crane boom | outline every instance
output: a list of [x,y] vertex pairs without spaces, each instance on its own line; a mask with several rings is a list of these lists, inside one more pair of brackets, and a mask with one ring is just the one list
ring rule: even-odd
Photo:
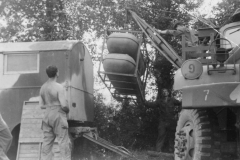
[[180,68],[183,62],[181,58],[167,42],[159,35],[155,28],[152,27],[148,24],[134,12],[130,10],[127,11],[131,14],[131,15],[135,21],[144,33],[150,40],[151,41],[153,46],[168,60],[177,68]]

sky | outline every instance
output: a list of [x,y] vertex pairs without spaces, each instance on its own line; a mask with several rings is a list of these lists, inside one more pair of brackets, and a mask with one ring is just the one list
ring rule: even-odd
[[213,7],[213,6],[217,6],[215,5],[223,0],[204,0],[204,2],[200,8],[198,9],[199,13],[203,14],[207,14],[206,18],[210,18],[211,16],[211,11]]

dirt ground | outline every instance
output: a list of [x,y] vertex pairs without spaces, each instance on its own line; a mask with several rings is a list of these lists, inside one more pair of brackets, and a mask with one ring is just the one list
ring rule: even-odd
[[174,160],[173,154],[165,153],[156,152],[152,151],[143,151],[139,152],[135,151],[137,152],[133,152],[134,156],[135,156],[136,160]]
[[75,159],[78,160],[174,160],[173,154],[165,153],[156,152],[152,151],[133,151],[131,152],[134,156],[134,158],[125,158],[119,155],[115,154],[107,154],[104,156],[101,155],[97,156],[91,156],[91,158],[85,158]]

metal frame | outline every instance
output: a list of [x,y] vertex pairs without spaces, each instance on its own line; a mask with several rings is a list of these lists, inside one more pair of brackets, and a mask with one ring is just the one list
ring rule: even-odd
[[127,157],[128,158],[137,160],[133,154],[128,150],[125,148],[121,146],[116,146],[113,144],[107,141],[102,138],[101,138],[94,132],[88,132],[83,134],[83,137],[91,141],[108,149],[124,157]]
[[163,39],[155,28],[153,28],[149,25],[141,18],[134,12],[130,10],[127,11],[131,14],[131,15],[134,20],[144,33],[149,39],[152,43],[152,46],[162,55],[177,68],[180,68],[183,62],[181,57],[177,54],[171,46]]
[[[233,71],[233,75],[236,74],[236,65],[235,60],[234,58],[233,68],[229,68],[228,65],[229,64],[219,63],[223,65],[225,65],[220,68],[216,68],[210,69],[209,66],[210,65],[209,63],[207,64],[208,74],[210,75],[212,74],[210,73],[215,71],[225,73],[227,71]],[[231,46],[231,43],[226,39],[224,38],[219,38],[213,41],[212,42],[210,45],[210,49],[212,45],[216,46],[215,42],[216,40],[224,40],[228,41]],[[216,55],[217,53],[212,50],[210,51],[214,52],[212,54]],[[221,41],[220,42],[220,46],[222,45]],[[226,53],[224,54],[229,54],[227,53]],[[232,46],[231,48],[233,48]],[[217,63],[216,64],[217,66]]]
[[[187,57],[188,53],[186,52],[194,52],[190,54],[195,57],[194,58],[194,59],[198,57],[202,59],[199,59],[199,61],[203,64],[207,65],[208,74],[211,75],[211,72],[218,71],[216,72],[220,72],[233,71],[233,74],[236,74],[236,70],[235,61],[233,68],[229,68],[226,63],[225,65],[224,63],[224,67],[219,68],[215,68],[218,64],[218,62],[216,60],[216,53],[214,53],[214,51],[213,47],[217,46],[216,45],[216,43],[215,43],[217,39],[222,39],[224,38],[219,38],[215,39],[215,37],[217,34],[216,29],[208,28],[205,29],[201,29],[199,32],[198,37],[210,37],[210,44],[208,45],[203,45],[199,44],[198,46],[187,47],[185,46],[186,40],[184,34],[182,37],[182,53],[183,61],[185,61],[188,59],[192,59]],[[206,59],[206,57],[211,57],[211,59]],[[205,53],[205,51],[209,51],[209,53]],[[212,65],[213,67],[209,67]]]
[[[146,49],[141,49],[142,45],[141,45],[143,41],[145,44],[144,38],[144,36],[143,32],[139,31],[121,30],[109,29],[105,31],[105,35],[103,43],[103,47],[102,51],[101,58],[99,65],[98,74],[101,79],[106,87],[114,98],[118,101],[123,101],[121,100],[127,99],[136,101],[141,100],[143,103],[145,100],[145,92],[146,80],[148,75],[146,72],[148,72],[148,64],[144,63],[146,64],[146,69],[145,74],[141,77],[138,68],[139,64],[140,54],[142,54],[147,56],[147,53],[145,53]],[[140,46],[139,44],[138,50],[135,69],[134,74],[123,74],[119,73],[107,72],[101,70],[102,67],[104,47],[106,42],[106,36],[113,32],[130,33],[134,34],[140,41]],[[132,81],[127,81],[109,80],[108,75],[113,76],[124,77]],[[126,88],[114,87],[112,83],[136,85],[134,86],[136,87]],[[146,48],[146,45],[142,46]],[[121,92],[118,91],[121,90]]]

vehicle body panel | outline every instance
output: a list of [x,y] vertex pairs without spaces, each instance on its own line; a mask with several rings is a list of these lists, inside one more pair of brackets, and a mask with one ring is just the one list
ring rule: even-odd
[[183,88],[182,91],[182,107],[186,109],[187,108],[189,109],[198,107],[205,108],[209,108],[222,106],[227,107],[239,107],[240,105],[240,82],[231,82],[229,83],[220,83],[210,84],[200,85],[189,87]]
[[[181,72],[181,69],[178,69],[176,72],[174,79],[174,90],[180,90],[187,87],[193,87],[201,85],[210,84],[208,85],[212,84],[224,82],[240,82],[239,70],[239,66],[240,65],[236,64],[236,74],[233,74],[233,71],[229,70],[225,72],[217,71],[211,71],[209,75],[207,66],[203,66],[203,72],[201,76],[197,79],[189,80],[191,79],[185,79]],[[233,68],[233,65],[230,65],[229,63],[228,68]],[[212,69],[212,66],[209,66],[210,69]]]
[[[23,103],[25,101],[39,101],[39,90],[43,83],[47,81],[48,78],[45,70],[48,65],[56,65],[59,70],[59,77],[57,81],[65,87],[69,106],[70,107],[69,120],[80,121],[84,122],[87,121],[93,122],[93,64],[90,56],[85,46],[81,42],[75,41],[54,41],[49,42],[35,42],[13,43],[0,43],[0,61],[2,65],[0,65],[0,111],[4,119],[10,128],[11,130],[20,123]],[[36,54],[39,55],[39,64],[38,72],[32,73],[7,73],[5,68],[6,66],[6,56],[13,55],[26,55]]]

